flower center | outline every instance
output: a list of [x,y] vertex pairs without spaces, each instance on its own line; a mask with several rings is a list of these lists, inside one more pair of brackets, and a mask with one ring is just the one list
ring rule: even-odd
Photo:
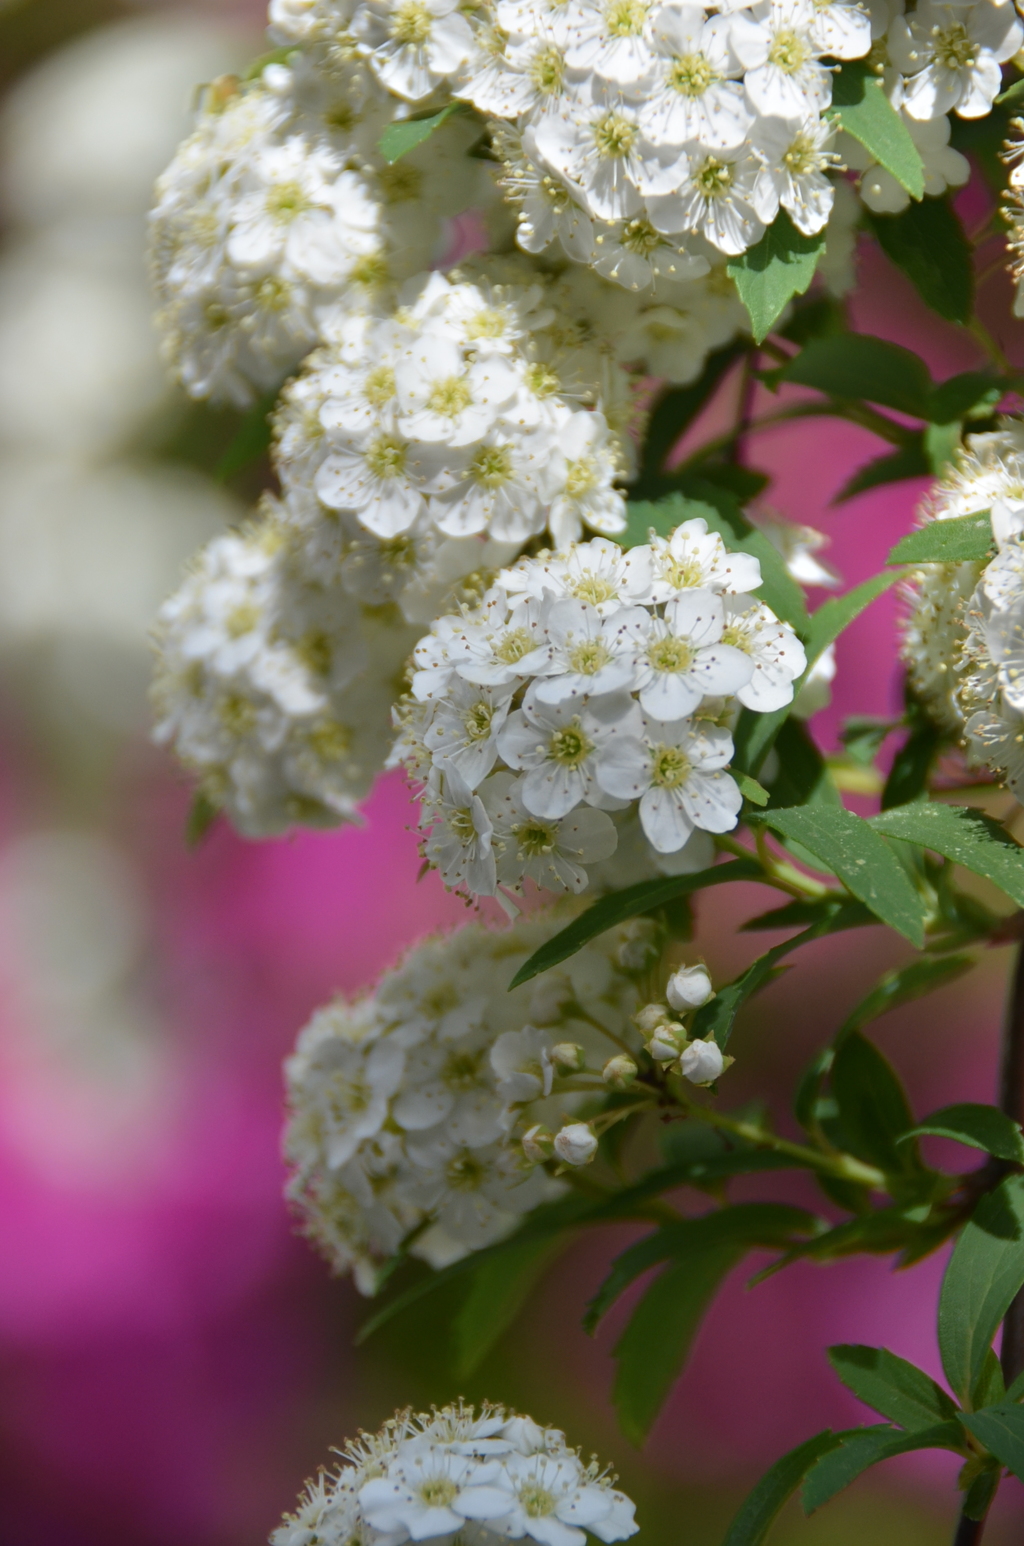
[[519,1499],[524,1512],[528,1517],[535,1518],[547,1516],[553,1513],[556,1505],[556,1497],[538,1482],[534,1481],[525,1483],[519,1490]]
[[508,329],[508,318],[502,309],[495,307],[488,307],[481,310],[471,319],[467,326],[467,338],[476,339],[498,339],[503,337]]
[[662,238],[649,222],[642,219],[632,219],[626,223],[620,237],[621,246],[633,253],[645,258],[662,245]]
[[613,37],[639,36],[643,32],[648,10],[648,6],[645,0],[612,0],[605,10],[605,23],[607,31]]
[[733,182],[733,168],[730,162],[721,160],[713,156],[708,156],[694,172],[693,180],[701,195],[707,199],[714,199],[728,192]]
[[652,783],[665,789],[675,789],[685,783],[690,774],[692,766],[685,754],[677,747],[667,746],[660,744],[654,748],[653,755]]
[[420,1498],[429,1507],[443,1508],[448,1506],[458,1493],[459,1489],[455,1482],[449,1477],[435,1477],[424,1481],[418,1489]]
[[554,826],[545,824],[536,820],[529,820],[512,827],[511,831],[516,840],[520,858],[534,858],[551,852],[555,846],[556,830]]
[[548,749],[548,757],[566,768],[578,769],[594,750],[594,743],[584,734],[578,715],[565,726],[555,731],[551,736]]
[[452,1190],[463,1191],[476,1191],[486,1179],[486,1168],[470,1151],[464,1150],[449,1162],[446,1173],[448,1184]]
[[217,302],[208,302],[203,309],[203,315],[207,326],[211,332],[215,332],[228,325],[231,321],[230,311],[224,306]]
[[463,713],[462,717],[467,740],[475,743],[488,740],[490,733],[494,710],[485,701],[480,701]]
[[693,663],[693,653],[686,641],[674,636],[667,636],[654,642],[647,651],[647,659],[655,671],[667,673],[678,673],[687,671]]
[[378,173],[378,181],[386,202],[390,204],[395,204],[412,200],[419,196],[422,188],[423,174],[419,169],[404,162],[384,166]]
[[529,391],[539,398],[543,398],[552,395],[560,389],[560,382],[558,376],[545,364],[538,362],[533,362],[527,366],[525,373],[525,383]]
[[268,189],[266,197],[266,209],[269,216],[280,224],[288,223],[312,206],[300,183],[292,181],[278,184]]
[[254,288],[254,297],[259,307],[265,311],[282,311],[288,302],[291,294],[291,287],[277,276],[265,276]]
[[570,497],[579,497],[593,490],[598,485],[598,471],[594,458],[584,457],[568,463],[565,481],[565,493]]
[[336,721],[327,720],[312,728],[307,735],[307,743],[315,755],[326,762],[336,761],[347,755],[351,748],[352,736],[349,728]]
[[798,133],[783,155],[783,162],[790,174],[795,177],[807,176],[820,169],[821,161],[817,147],[808,134]]
[[349,274],[350,283],[369,289],[375,289],[388,282],[389,274],[385,257],[381,251],[365,255],[357,260]]
[[793,74],[801,70],[810,57],[810,50],[801,35],[791,28],[784,28],[776,32],[768,51],[768,60],[785,74]]
[[337,1073],[331,1080],[328,1087],[326,1104],[330,1115],[335,1122],[342,1124],[352,1116],[366,1110],[370,1103],[371,1097],[370,1087],[364,1080],[357,1078],[351,1079]]
[[601,640],[587,641],[574,648],[569,654],[568,659],[571,670],[582,675],[594,675],[612,660],[612,654]]
[[441,1076],[444,1083],[452,1090],[458,1092],[469,1092],[481,1085],[480,1071],[482,1056],[482,1052],[452,1052],[448,1057],[443,1067]]
[[431,36],[433,21],[430,11],[421,0],[405,0],[396,10],[391,25],[391,36],[398,43],[404,46],[421,47]]
[[544,94],[555,94],[561,91],[564,79],[564,59],[560,51],[552,45],[538,51],[529,64],[528,75],[538,92]]
[[935,28],[933,35],[934,57],[939,64],[948,70],[957,70],[973,64],[977,56],[978,50],[977,46],[971,39],[964,25],[958,22],[945,29]]
[[675,57],[672,62],[667,73],[667,82],[671,89],[683,96],[693,99],[703,96],[712,85],[718,82],[721,78],[703,53],[698,52]]
[[369,446],[365,455],[367,465],[375,477],[382,479],[393,479],[403,475],[405,468],[407,449],[403,443],[391,437],[381,436]]
[[330,672],[332,661],[332,650],[329,637],[324,631],[310,630],[297,642],[296,651],[302,661],[313,674],[325,676]]
[[225,628],[229,637],[238,638],[253,630],[259,622],[260,616],[260,609],[254,602],[243,602],[234,607],[228,614],[225,620]]
[[453,376],[435,383],[427,400],[427,408],[440,416],[454,419],[472,403],[472,395],[465,377]]
[[471,475],[477,483],[489,488],[498,488],[511,480],[513,470],[511,450],[506,446],[483,447],[476,455],[471,465]]
[[590,602],[596,606],[614,598],[617,594],[617,590],[613,583],[602,576],[586,571],[572,587],[572,594],[578,599]]
[[243,736],[252,731],[256,723],[256,711],[250,701],[240,694],[228,694],[219,706],[219,717],[224,728],[230,735]]
[[612,111],[604,114],[593,123],[592,130],[595,145],[599,155],[606,159],[622,159],[630,154],[638,137],[638,126],[621,114]]
[[471,808],[466,807],[455,809],[449,814],[448,825],[452,833],[463,847],[470,845],[476,838],[476,829]]
[[679,560],[671,559],[664,564],[664,574],[669,583],[676,589],[699,587],[704,579],[701,563],[693,556]]
[[506,664],[515,664],[534,648],[534,640],[526,628],[508,629],[494,649],[495,657]]
[[363,385],[363,396],[373,407],[381,407],[395,395],[395,380],[393,370],[387,366],[379,366],[368,373]]

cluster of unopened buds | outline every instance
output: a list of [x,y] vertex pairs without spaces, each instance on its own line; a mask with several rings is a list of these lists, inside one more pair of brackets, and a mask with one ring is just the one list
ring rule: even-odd
[[[686,1015],[706,1004],[714,997],[710,976],[704,964],[678,968],[669,979],[664,993],[668,1003],[648,1003],[632,1018],[643,1038],[647,1055],[660,1068],[683,1077],[699,1087],[710,1087],[734,1063],[734,1058],[724,1055],[712,1034],[708,1039],[689,1037],[683,1021]],[[521,1144],[526,1159],[535,1166],[553,1158],[569,1168],[589,1164],[597,1155],[603,1118],[566,1121],[557,1133],[537,1122],[522,1135]],[[600,1072],[601,1081],[612,1090],[626,1091],[636,1082],[640,1071],[637,1060],[626,1051],[607,1059]],[[588,1072],[585,1048],[571,1042],[551,1047],[549,1057],[552,1068],[566,1075]]]

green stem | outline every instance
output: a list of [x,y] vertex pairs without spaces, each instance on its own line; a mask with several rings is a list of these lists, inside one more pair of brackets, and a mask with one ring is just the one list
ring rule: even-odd
[[833,1157],[810,1148],[787,1140],[747,1122],[737,1121],[718,1112],[713,1107],[687,1102],[684,1097],[678,1097],[679,1105],[696,1118],[759,1147],[765,1147],[798,1160],[802,1164],[829,1174],[839,1179],[870,1187],[873,1191],[887,1191],[886,1175],[877,1168],[864,1164],[852,1156],[844,1154]]

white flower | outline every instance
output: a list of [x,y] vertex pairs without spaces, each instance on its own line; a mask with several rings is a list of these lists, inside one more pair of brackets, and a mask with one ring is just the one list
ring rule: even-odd
[[229,260],[240,269],[265,273],[285,267],[320,286],[338,285],[346,278],[358,258],[378,250],[380,209],[357,173],[341,171],[336,157],[326,148],[310,148],[300,136],[295,137],[256,153],[248,167],[246,181],[256,186],[241,195],[234,205],[232,228],[225,247]]
[[362,1516],[372,1528],[385,1534],[400,1532],[415,1541],[446,1535],[462,1527],[467,1517],[463,1506],[471,1502],[474,1494],[496,1478],[500,1470],[499,1462],[483,1463],[420,1439],[410,1439],[400,1446],[385,1476],[372,1478],[361,1487],[357,1495]]
[[479,607],[460,616],[444,617],[433,623],[431,633],[417,645],[412,659],[417,667],[412,684],[414,695],[423,700],[444,691],[454,673],[474,685],[497,687],[519,683],[543,668],[549,657],[547,637],[548,603],[531,600],[510,610],[504,588],[495,587],[485,595]]
[[457,72],[473,52],[473,35],[468,23],[460,13],[457,0],[363,0],[353,21],[353,32],[360,41],[372,68],[382,84],[399,96],[415,102],[429,95],[439,83]]
[[635,644],[633,686],[638,689],[640,706],[650,718],[660,721],[679,721],[694,711],[705,696],[735,693],[748,683],[753,673],[752,663],[732,644],[723,641],[725,614],[722,597],[709,590],[688,590],[668,601],[660,618],[642,608],[632,610],[619,624]]
[[600,616],[607,617],[622,608],[647,599],[651,589],[650,550],[643,546],[626,551],[617,543],[599,537],[587,542],[574,544],[556,555],[544,554],[502,572],[499,581],[517,615],[525,600],[548,595],[569,596],[593,606]]
[[723,638],[748,655],[753,663],[753,671],[746,684],[735,693],[742,704],[759,712],[770,712],[792,702],[793,683],[806,669],[806,655],[803,647],[790,625],[779,621],[763,603],[751,603],[738,596],[725,596],[724,601],[726,613],[726,625]]
[[699,145],[688,146],[685,173],[677,179],[671,191],[647,199],[649,218],[656,229],[665,232],[695,231],[725,254],[734,255],[741,253],[759,240],[772,216],[770,204],[766,205],[760,177],[762,163],[745,142],[739,147],[706,151]]
[[[445,1265],[439,1251],[449,1252],[448,1241],[456,1243],[455,1257],[465,1254],[465,1249],[478,1250],[510,1233],[521,1215],[532,1210],[549,1195],[549,1179],[542,1169],[526,1166],[521,1151],[501,1142],[475,1148],[460,1141],[444,1125],[421,1135],[411,1135],[406,1146],[416,1173],[409,1180],[409,1193],[435,1221],[425,1238],[424,1258],[436,1266]],[[435,1233],[438,1252],[432,1254],[429,1233]]]
[[[959,187],[966,183],[970,175],[970,164],[965,156],[950,145],[951,120],[944,114],[932,119],[920,120],[913,117],[903,107],[901,116],[921,156],[923,165],[925,194],[932,197],[939,196],[950,188]],[[867,164],[859,184],[860,197],[869,208],[879,213],[900,213],[909,206],[910,196],[887,169],[875,164]],[[850,166],[861,164],[844,151],[844,158]]]
[[579,0],[570,27],[565,62],[576,72],[590,72],[619,86],[638,87],[650,73],[653,62],[650,40],[651,29],[650,14],[656,8],[652,0]]
[[528,811],[522,799],[522,782],[505,773],[496,773],[482,786],[481,797],[493,823],[492,845],[496,858],[498,882],[515,890],[527,878],[541,888],[579,893],[588,886],[587,866],[609,858],[617,847],[617,833],[607,812],[587,806],[577,807],[561,819],[541,819]]
[[753,142],[766,158],[761,183],[772,185],[772,197],[787,211],[797,229],[810,236],[824,229],[828,221],[834,198],[834,186],[826,174],[839,159],[831,148],[835,128],[827,121],[816,117],[798,124],[779,119],[761,118],[753,135]]
[[522,1030],[506,1032],[494,1042],[490,1056],[491,1066],[498,1079],[497,1092],[507,1105],[531,1101],[551,1093],[554,1070],[550,1055],[551,1039],[550,1032],[526,1025]]
[[626,529],[625,498],[612,486],[621,471],[606,420],[600,412],[576,412],[565,425],[552,452],[549,487],[551,495],[548,525],[557,546],[561,548],[579,541],[584,525],[599,532],[614,533]]
[[682,146],[693,140],[712,150],[740,146],[752,125],[753,115],[744,100],[742,84],[732,78],[740,73],[729,47],[729,22],[724,16],[707,16],[698,6],[664,6],[657,12],[652,29],[658,64],[654,82],[645,92],[639,115],[640,127],[652,144]]
[[605,748],[599,764],[599,784],[610,795],[623,800],[639,799],[639,815],[645,834],[656,851],[670,853],[682,847],[695,827],[716,833],[734,829],[742,802],[738,786],[723,770],[732,755],[732,740],[727,731],[715,725],[687,720],[664,724],[644,719],[639,736],[620,735]]
[[709,974],[703,964],[691,967],[678,969],[670,978],[666,987],[666,998],[670,1006],[681,1011],[698,1007],[708,1002],[714,995]]
[[328,508],[351,511],[365,528],[384,540],[407,532],[424,514],[426,506],[422,487],[437,463],[429,451],[381,428],[364,436],[360,442],[336,451],[327,457],[317,472],[315,486],[318,497]]
[[546,115],[533,127],[538,154],[580,190],[585,205],[595,218],[611,221],[629,218],[644,211],[644,195],[674,188],[685,173],[686,162],[677,149],[651,146],[640,129],[636,108],[625,98],[591,83],[590,88],[564,100],[559,112]]
[[493,424],[499,409],[515,397],[518,384],[515,375],[501,358],[489,356],[468,365],[454,340],[426,331],[395,371],[400,430],[411,439],[461,448],[481,440]]
[[937,118],[954,109],[961,118],[977,118],[986,115],[1001,87],[1000,64],[1013,57],[1024,40],[1024,30],[1011,3],[944,4],[931,0],[922,0],[910,16],[896,16],[889,27],[888,48],[893,62],[903,73],[902,104],[909,116],[921,120]]
[[475,447],[464,466],[454,465],[445,470],[443,490],[432,497],[431,511],[439,530],[450,536],[464,537],[488,530],[498,540],[522,544],[546,525],[545,497],[552,480],[549,467],[553,446],[546,434],[524,435],[498,427]]
[[[565,1163],[574,1167],[585,1165],[594,1159],[598,1146],[598,1141],[590,1126],[582,1121],[563,1126],[554,1139],[555,1154]],[[557,1533],[551,1541],[551,1546],[556,1546],[561,1538]],[[534,1535],[535,1539],[545,1540],[552,1539],[546,1535]],[[581,1536],[573,1536],[574,1540]]]
[[[730,18],[730,41],[735,54],[744,68],[744,87],[751,106],[758,115],[802,121],[815,117],[831,103],[831,79],[827,68],[819,62],[827,47],[815,24],[815,8],[805,0],[759,0],[756,4]],[[867,15],[863,16],[859,53],[866,53],[871,44]]]
[[401,1083],[405,1069],[405,1054],[396,1043],[363,1043],[347,1034],[354,1029],[373,1029],[349,1023],[346,1005],[329,1005],[316,1013],[299,1038],[293,1078],[307,1089],[310,1109],[319,1119],[325,1163],[334,1170],[347,1163],[361,1143],[379,1132],[387,1117],[389,1101]]
[[694,1084],[705,1085],[713,1083],[724,1072],[725,1062],[722,1053],[714,1041],[695,1039],[688,1043],[680,1056],[680,1065],[683,1075]]
[[425,745],[432,754],[436,765],[455,767],[470,789],[475,789],[491,770],[497,755],[496,737],[507,715],[512,694],[511,686],[493,688],[481,687],[455,676],[448,685],[444,696],[438,703],[423,737]]
[[526,772],[521,787],[521,798],[528,812],[545,820],[559,820],[583,801],[597,805],[605,803],[596,775],[600,763],[632,701],[623,694],[578,704],[568,698],[555,704],[542,701],[534,689],[526,694],[522,708],[509,715],[498,735],[498,749],[507,766]]
[[450,890],[464,886],[477,895],[492,895],[495,889],[495,863],[491,848],[491,824],[481,801],[454,767],[450,765],[440,772],[439,786],[431,792],[421,825],[430,828],[423,842],[424,856],[439,872]]
[[719,533],[709,532],[704,518],[695,518],[681,523],[668,538],[652,534],[649,547],[649,558],[652,581],[648,599],[656,603],[667,601],[677,594],[690,589],[709,589],[726,594],[750,592],[761,584],[760,566],[756,558],[740,552],[728,552]]
[[567,700],[598,696],[630,688],[634,680],[633,640],[624,630],[621,615],[602,618],[597,608],[589,603],[569,596],[552,602],[547,618],[548,660],[534,690],[536,701],[547,704],[561,704]]

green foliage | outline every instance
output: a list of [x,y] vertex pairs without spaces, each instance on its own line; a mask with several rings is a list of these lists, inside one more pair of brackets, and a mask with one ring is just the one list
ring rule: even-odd
[[857,1030],[889,1011],[948,985],[970,970],[975,964],[974,958],[966,955],[949,955],[939,957],[927,956],[912,962],[905,967],[888,971],[851,1012],[844,1023],[843,1031]]
[[642,882],[602,898],[541,946],[519,969],[509,985],[509,991],[570,957],[603,932],[634,917],[641,916],[677,898],[707,887],[728,883],[735,880],[756,880],[763,877],[759,861],[738,859],[692,874],[669,876]]
[[733,1520],[722,1546],[761,1546],[772,1524],[785,1504],[820,1458],[838,1447],[847,1435],[826,1430],[787,1453],[770,1468],[751,1491]]
[[951,1139],[1012,1163],[1024,1164],[1024,1144],[1020,1125],[996,1107],[972,1103],[961,1103],[942,1108],[926,1117],[904,1135],[905,1139],[926,1135],[931,1135]]
[[452,1325],[455,1372],[462,1377],[472,1373],[515,1319],[529,1295],[562,1245],[564,1238],[533,1237],[519,1242],[513,1241],[507,1250],[485,1258],[472,1273],[469,1289]]
[[930,197],[896,215],[870,214],[869,220],[883,250],[892,262],[907,275],[926,304],[946,320],[964,324],[971,320],[974,302],[974,273],[971,247],[953,207],[951,198]]
[[968,1409],[972,1406],[976,1384],[982,1374],[995,1332],[1024,1279],[1024,1175],[1006,1177],[994,1191],[984,1195],[960,1236],[944,1275],[938,1311],[938,1338],[944,1372],[953,1391]]
[[220,458],[213,473],[215,481],[224,483],[265,455],[270,447],[272,436],[271,414],[281,388],[277,387],[261,397],[245,414],[237,431]]
[[828,1501],[868,1469],[881,1461],[908,1452],[933,1448],[945,1448],[964,1454],[963,1434],[957,1422],[949,1421],[918,1432],[902,1433],[886,1425],[858,1430],[844,1437],[840,1446],[822,1457],[807,1476],[802,1492],[804,1510],[808,1515]]
[[870,461],[852,475],[833,498],[832,503],[837,505],[873,488],[912,478],[931,476],[933,469],[930,459],[924,447],[924,435],[919,433],[909,439],[906,445]]
[[933,521],[903,537],[892,549],[887,559],[887,564],[948,563],[971,561],[979,562],[986,561],[994,550],[990,512],[986,510],[941,521]]
[[841,807],[818,806],[772,810],[757,815],[756,820],[770,826],[785,837],[799,842],[836,874],[852,894],[872,910],[876,916],[902,934],[919,949],[924,944],[924,906],[894,852],[870,824]]
[[904,1429],[912,1432],[928,1430],[955,1417],[957,1410],[956,1403],[924,1371],[885,1349],[859,1344],[841,1344],[829,1348],[828,1357],[840,1380],[865,1404]]
[[[641,470],[631,492],[634,499],[653,497],[662,491],[661,485],[670,475],[665,470],[666,460],[683,435],[710,401],[725,375],[735,362],[747,352],[748,344],[733,342],[708,354],[702,373],[694,383],[668,389],[659,400],[652,411],[643,445]],[[637,540],[646,541],[646,534]]]
[[190,849],[197,848],[210,830],[220,813],[220,809],[202,790],[198,790],[193,797],[186,820],[185,831],[185,844]]
[[771,802],[776,808],[820,803],[831,804],[841,803],[823,757],[805,723],[791,716],[783,722],[774,745],[780,766],[778,775],[771,782]]
[[386,162],[393,163],[425,141],[455,113],[469,111],[465,103],[452,102],[433,114],[393,122],[385,128],[378,142],[378,149]]
[[1013,1403],[1003,1403],[969,1414],[961,1414],[961,1421],[986,1449],[1013,1472],[1020,1479],[1024,1480],[1024,1408]]
[[737,783],[741,793],[745,799],[760,807],[766,806],[771,796],[756,779],[742,773],[737,776]]
[[864,400],[877,403],[920,419],[927,419],[932,388],[931,377],[925,362],[910,350],[872,335],[850,333],[813,341],[780,371],[780,380],[808,386],[842,400]]
[[879,164],[889,171],[914,200],[922,200],[924,193],[924,171],[921,157],[905,125],[884,94],[881,82],[861,60],[851,60],[843,63],[833,78],[831,116],[837,117],[842,128],[865,147]]
[[893,808],[927,797],[927,784],[932,767],[941,747],[942,737],[937,727],[921,714],[904,744],[896,754],[881,797],[881,810]]
[[891,1066],[875,1046],[856,1030],[843,1036],[836,1050],[831,1070],[831,1086],[837,1109],[831,1137],[837,1128],[843,1150],[887,1172],[920,1168],[916,1153],[910,1146],[900,1146],[897,1141],[912,1126],[913,1118],[903,1087]]
[[1024,852],[997,822],[982,812],[968,807],[948,806],[937,803],[915,802],[870,818],[870,824],[877,832],[931,849],[998,886],[1019,906],[1024,906]]
[[825,250],[825,232],[808,237],[796,229],[785,212],[781,211],[759,242],[727,265],[727,272],[733,280],[750,318],[752,333],[757,343],[762,343],[793,296],[805,293],[813,278],[818,262]]

